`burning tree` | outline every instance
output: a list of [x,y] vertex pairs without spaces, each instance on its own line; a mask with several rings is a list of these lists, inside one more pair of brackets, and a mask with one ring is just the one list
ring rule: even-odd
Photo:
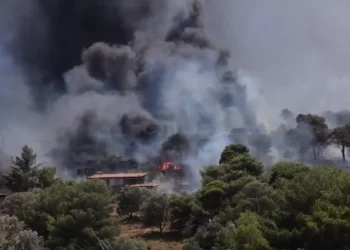
[[188,138],[184,134],[178,133],[171,136],[162,144],[162,148],[161,152],[162,156],[162,160],[158,166],[159,171],[164,174],[171,174],[169,175],[175,174],[178,176],[183,176],[184,172],[184,168],[177,163],[181,162],[189,151],[190,145]]

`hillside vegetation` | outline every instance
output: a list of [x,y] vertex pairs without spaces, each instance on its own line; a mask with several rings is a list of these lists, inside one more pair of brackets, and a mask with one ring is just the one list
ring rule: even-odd
[[[298,162],[286,161],[277,163],[271,166],[265,166],[256,158],[251,155],[249,149],[242,144],[232,144],[223,149],[219,164],[203,167],[201,171],[201,187],[194,193],[178,193],[170,194],[155,190],[133,187],[125,187],[116,192],[110,189],[105,182],[96,180],[63,181],[55,176],[55,168],[38,164],[35,152],[28,146],[23,146],[21,155],[16,157],[8,173],[2,175],[1,182],[11,192],[1,201],[0,232],[0,249],[21,250],[63,249],[72,250],[78,249],[131,250],[153,249],[216,250],[277,250],[281,249],[300,250],[347,250],[350,245],[350,172],[333,165],[311,166]],[[302,161],[305,152],[311,152],[315,159],[322,157],[323,150],[330,144],[338,145],[346,162],[346,149],[349,145],[350,131],[349,124],[329,130],[325,119],[319,116],[309,114],[297,116],[297,127],[290,132],[291,139],[296,137],[295,146]]]
[[[238,249],[317,249],[321,250],[338,249],[347,249],[350,244],[350,202],[348,198],[350,194],[350,173],[335,166],[324,166],[310,167],[304,164],[289,162],[280,162],[265,171],[263,165],[249,154],[249,150],[241,144],[228,145],[223,151],[219,165],[206,166],[201,172],[202,186],[196,193],[171,195],[146,189],[125,187],[116,195],[101,181],[73,181],[65,182],[54,177],[55,173],[53,168],[36,166],[36,154],[26,145],[20,157],[17,157],[9,173],[3,176],[5,184],[12,192],[1,202],[0,233],[0,249],[108,249],[112,250],[145,249],[182,249],[186,250],[213,249],[217,250]],[[113,205],[117,202],[117,213],[112,213]]]

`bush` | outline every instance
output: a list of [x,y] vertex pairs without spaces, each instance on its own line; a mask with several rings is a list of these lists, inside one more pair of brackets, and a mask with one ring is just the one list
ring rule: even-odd
[[32,192],[22,192],[18,193],[15,193],[7,196],[4,201],[0,204],[0,207],[3,213],[13,216],[15,216],[19,219],[24,221],[26,214],[28,214],[28,208],[30,207],[30,203],[35,200],[35,194]]
[[146,188],[129,187],[125,187],[121,189],[120,194],[119,192],[117,196],[118,208],[118,214],[121,215],[127,215],[129,220],[131,218],[134,213],[139,212],[143,203],[146,200],[151,196],[152,192],[152,191]]
[[141,208],[142,216],[142,220],[145,226],[157,226],[159,229],[160,233],[162,233],[166,225],[168,224],[170,212],[170,204],[168,195],[167,195],[163,193],[155,192],[157,193],[152,194],[143,204]]
[[84,181],[78,182],[58,183],[47,189],[38,190],[33,201],[30,204],[28,213],[25,217],[25,222],[32,228],[45,238],[47,246],[51,249],[59,247],[63,247],[67,248],[75,246],[85,249],[92,249],[98,245],[97,238],[102,239],[113,239],[118,233],[116,221],[110,216],[111,209],[111,205],[114,200],[113,195],[104,182],[96,181]]
[[19,221],[17,217],[5,215],[0,217],[0,249],[13,250],[23,250],[21,249],[30,250],[38,250],[42,248],[42,240],[35,231],[27,230],[26,231],[24,223]]

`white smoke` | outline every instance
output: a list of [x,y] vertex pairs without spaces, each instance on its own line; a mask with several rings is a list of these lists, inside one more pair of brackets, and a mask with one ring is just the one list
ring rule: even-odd
[[9,54],[0,46],[0,82],[1,86],[0,97],[0,126],[1,150],[7,154],[11,155],[19,153],[21,148],[18,146],[26,144],[29,141],[34,149],[41,151],[40,140],[41,136],[36,133],[37,132],[36,128],[42,125],[38,119],[38,115],[30,109],[31,103],[31,96],[29,92],[29,88],[24,84],[24,80],[25,76],[20,67],[18,67]]
[[229,47],[236,67],[243,69],[258,78],[263,89],[262,98],[267,101],[267,109],[258,112],[260,116],[270,116],[270,112],[276,114],[281,108],[288,108],[296,112],[322,112],[326,110],[338,111],[349,107],[350,102],[346,95],[350,90],[348,82],[350,74],[350,52],[349,48],[350,38],[350,18],[348,14],[350,7],[350,2],[345,0],[335,1],[320,0],[300,1],[289,0],[285,1],[273,0],[262,1],[228,0],[215,1],[205,0],[206,20],[214,37]]

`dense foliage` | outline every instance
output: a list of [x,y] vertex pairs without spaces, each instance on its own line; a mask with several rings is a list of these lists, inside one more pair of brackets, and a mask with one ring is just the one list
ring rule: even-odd
[[23,249],[30,250],[34,250],[42,248],[42,240],[37,233],[31,230],[26,230],[24,223],[19,221],[17,217],[13,216],[6,215],[0,217],[0,249],[13,250],[19,250]]
[[[209,212],[209,217],[185,243],[184,249],[339,249],[347,249],[350,243],[348,233],[350,228],[349,205],[348,199],[350,187],[350,173],[333,166],[320,166],[311,168],[305,165],[291,162],[281,162],[274,165],[267,175],[263,175],[254,169],[260,165],[243,150],[240,154],[230,149],[232,158],[229,162],[225,160],[224,164],[208,167],[203,172],[203,187],[192,197],[199,200],[205,210]],[[223,150],[223,156],[228,159],[227,150]],[[236,165],[240,161],[240,168]]]
[[[70,181],[66,182],[55,178],[55,168],[42,166],[36,163],[36,155],[29,146],[23,147],[21,156],[16,158],[8,173],[3,176],[4,183],[11,192],[1,203],[0,232],[0,249],[74,249],[142,250],[148,247],[142,240],[124,238],[120,236],[120,223],[130,223],[130,218],[135,218],[146,227],[156,227],[162,238],[168,232],[176,233],[183,241],[183,249],[188,250],[256,250],[343,250],[350,249],[350,172],[336,166],[309,166],[299,162],[285,161],[266,167],[252,155],[247,147],[241,144],[232,144],[224,148],[218,164],[204,167],[200,173],[202,178],[201,187],[194,193],[184,193],[170,194],[155,190],[133,187],[124,187],[116,193],[103,182],[97,181]],[[346,160],[346,150],[350,145],[350,128],[348,124],[330,130],[323,118],[309,114],[297,116],[297,127],[289,131],[290,141],[302,158],[307,148],[315,158],[320,158],[325,147],[331,143],[339,147],[344,161]],[[171,141],[164,144],[164,149],[170,155],[179,150],[174,144],[179,143],[181,151],[188,148],[187,139],[177,134]],[[263,136],[252,139],[257,143],[269,143],[269,139]],[[260,155],[268,152],[261,144]],[[117,216],[111,211],[116,204]]]
[[5,181],[5,185],[12,191],[17,192],[24,192],[30,189],[35,188],[45,188],[51,185],[55,180],[54,178],[55,174],[55,168],[46,167],[39,169],[40,165],[36,164],[37,155],[34,153],[33,149],[25,145],[22,149],[21,157],[16,157],[15,161],[13,162],[14,166],[11,166],[11,170],[9,174],[3,176]]

